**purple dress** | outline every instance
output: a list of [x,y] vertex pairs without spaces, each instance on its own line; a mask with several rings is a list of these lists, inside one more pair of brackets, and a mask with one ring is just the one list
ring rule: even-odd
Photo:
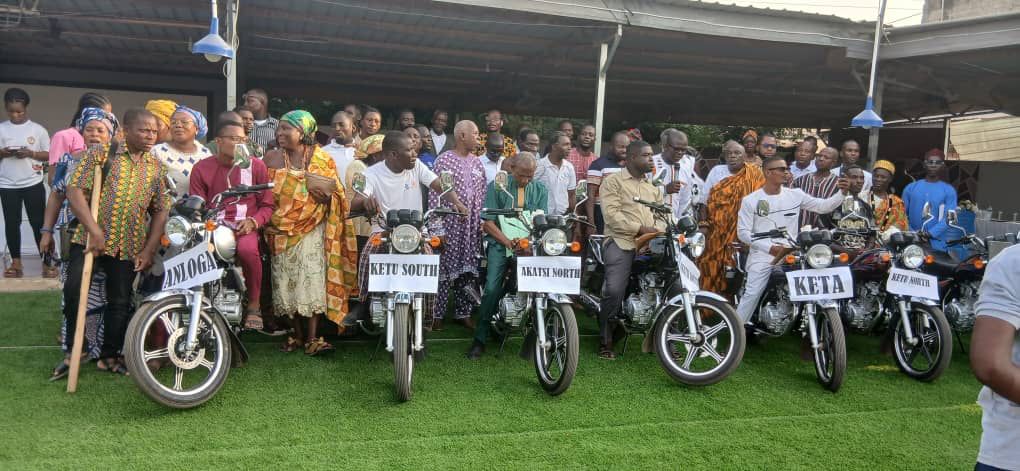
[[[467,207],[469,213],[467,217],[448,216],[436,221],[433,227],[436,234],[445,235],[446,243],[442,252],[440,270],[440,282],[436,300],[435,316],[440,319],[444,317],[451,287],[455,293],[454,318],[460,319],[470,316],[474,306],[470,297],[461,295],[465,286],[474,284],[478,271],[478,260],[476,256],[480,251],[482,237],[481,230],[481,214],[486,188],[485,171],[478,157],[473,155],[459,156],[451,149],[443,153],[436,159],[433,170],[437,175],[443,171],[452,171],[454,178],[454,188],[463,204]],[[439,193],[430,192],[430,207],[436,207],[439,203]]]

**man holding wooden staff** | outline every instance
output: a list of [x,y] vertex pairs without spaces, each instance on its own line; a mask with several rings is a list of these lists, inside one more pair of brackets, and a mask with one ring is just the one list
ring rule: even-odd
[[[91,152],[84,156],[68,183],[67,196],[72,211],[79,222],[71,244],[68,274],[63,290],[65,301],[63,311],[68,327],[65,341],[70,351],[74,341],[84,269],[91,269],[85,258],[94,257],[94,264],[106,273],[107,310],[104,319],[104,339],[98,369],[124,375],[129,374],[120,356],[131,311],[132,285],[137,272],[145,270],[152,264],[153,256],[158,247],[170,206],[166,180],[167,167],[149,153],[158,136],[159,128],[155,115],[143,109],[130,109],[125,113],[123,121],[126,146],[112,153]],[[98,217],[94,217],[89,200],[97,179],[101,179],[98,202]],[[101,169],[100,178],[96,178],[96,167]]]

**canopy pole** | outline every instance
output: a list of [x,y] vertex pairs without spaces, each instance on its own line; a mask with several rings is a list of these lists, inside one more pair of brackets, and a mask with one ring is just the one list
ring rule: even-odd
[[617,30],[611,45],[604,42],[600,44],[599,60],[596,78],[597,85],[595,109],[595,120],[594,124],[596,136],[595,135],[594,151],[596,156],[600,156],[603,132],[605,92],[605,88],[607,73],[622,36],[622,26],[618,25]]
[[[874,165],[877,160],[879,145],[879,131],[882,129],[878,127],[872,127],[869,129],[868,148],[868,159],[869,163],[867,170],[871,171],[874,167]],[[884,90],[885,83],[883,79],[878,79],[874,86],[874,112],[881,115]]]
[[237,61],[239,58],[236,26],[237,22],[239,7],[239,0],[227,0],[226,5],[226,38],[231,47],[235,49],[234,59],[226,61],[224,69],[227,84],[226,102],[227,100],[225,111],[233,110],[237,105]]

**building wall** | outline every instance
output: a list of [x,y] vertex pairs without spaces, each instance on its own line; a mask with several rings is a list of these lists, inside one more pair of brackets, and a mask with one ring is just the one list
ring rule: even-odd
[[[72,114],[75,112],[79,98],[85,92],[92,91],[100,93],[108,97],[113,104],[114,112],[120,120],[124,111],[132,107],[143,107],[147,100],[158,98],[166,98],[207,114],[207,96],[168,94],[101,89],[12,83],[0,82],[0,93],[11,87],[23,88],[30,95],[29,116],[31,120],[44,126],[51,134],[69,126]],[[6,120],[5,114],[2,120]]]
[[993,15],[1011,12],[1020,11],[1020,0],[925,0],[925,4],[922,17],[922,23],[935,22]]

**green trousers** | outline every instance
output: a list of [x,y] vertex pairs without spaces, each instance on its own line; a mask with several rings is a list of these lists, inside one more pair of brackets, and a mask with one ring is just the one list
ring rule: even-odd
[[506,256],[506,247],[494,241],[490,241],[486,250],[487,269],[486,274],[486,281],[479,311],[479,317],[475,331],[475,340],[483,344],[487,341],[492,318],[498,306],[499,301],[503,298],[505,291],[504,283],[505,273],[510,261],[510,257]]

